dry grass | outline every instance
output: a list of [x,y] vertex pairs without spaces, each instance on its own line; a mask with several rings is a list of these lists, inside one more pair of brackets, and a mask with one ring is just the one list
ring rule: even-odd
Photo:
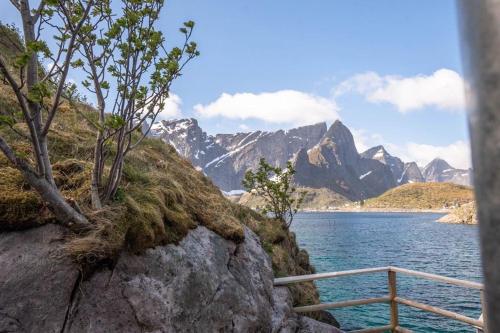
[[457,206],[474,200],[472,189],[470,187],[448,183],[413,183],[399,186],[388,191],[376,198],[369,199],[365,203],[364,207],[383,208],[414,209],[438,209]]
[[[233,206],[222,195],[209,179],[194,169],[190,163],[178,155],[173,148],[156,139],[147,139],[127,157],[122,186],[120,190],[121,198],[100,212],[91,212],[90,207],[90,179],[95,132],[82,115],[70,108],[59,113],[49,134],[51,158],[54,163],[54,176],[59,189],[68,200],[76,202],[95,224],[95,230],[83,237],[76,237],[66,246],[77,259],[85,258],[92,261],[112,257],[125,248],[137,252],[156,245],[179,242],[189,230],[199,225],[203,225],[226,238],[238,242],[243,239],[243,226],[233,214]],[[18,171],[12,168],[3,156],[0,159],[0,173],[3,175],[0,182],[0,229],[19,229],[29,227],[50,221],[52,215],[36,193],[29,188]],[[30,144],[3,127],[0,131],[13,145],[17,152],[29,158],[32,154]],[[95,117],[93,109],[81,104],[78,109],[88,117]],[[23,124],[18,124],[17,129],[24,131]],[[9,104],[15,102],[8,99],[3,100]]]

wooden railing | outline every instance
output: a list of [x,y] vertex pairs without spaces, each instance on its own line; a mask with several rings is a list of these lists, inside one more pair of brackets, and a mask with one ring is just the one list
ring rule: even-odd
[[483,284],[475,282],[468,281],[432,274],[390,266],[384,267],[361,269],[335,272],[278,278],[274,280],[274,285],[278,286],[311,281],[364,274],[386,272],[388,279],[388,295],[383,297],[341,301],[337,302],[295,307],[295,312],[311,312],[323,310],[378,303],[388,303],[390,306],[390,322],[388,325],[363,329],[354,331],[350,331],[350,333],[398,332],[407,333],[412,331],[404,328],[399,325],[398,312],[398,306],[403,305],[408,306],[456,320],[474,327],[480,332],[486,332],[483,322],[485,317],[484,312],[479,319],[472,318],[461,314],[400,297],[397,294],[397,273],[403,274],[440,282],[478,290],[480,291],[482,308],[484,308],[483,303]]

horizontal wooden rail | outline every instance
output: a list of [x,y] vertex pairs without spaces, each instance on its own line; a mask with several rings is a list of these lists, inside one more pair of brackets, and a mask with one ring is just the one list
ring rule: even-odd
[[396,273],[408,275],[463,287],[467,288],[480,290],[482,295],[484,289],[484,285],[477,282],[468,281],[422,272],[391,266],[381,267],[351,270],[334,272],[277,278],[273,281],[275,286],[281,286],[295,283],[308,282],[317,280],[364,274],[386,272],[388,276],[389,295],[384,297],[350,300],[312,305],[295,307],[295,312],[308,312],[362,305],[378,303],[391,303],[391,325],[369,328],[352,331],[348,333],[372,333],[389,331],[403,333],[411,333],[412,331],[399,326],[398,319],[398,309],[397,304],[405,305],[453,319],[483,330],[486,332],[482,318],[476,319],[437,307],[402,298],[396,295]]
[[397,303],[420,309],[425,311],[430,312],[446,317],[459,321],[463,322],[476,327],[483,328],[483,321],[465,316],[451,311],[446,310],[433,306],[406,299],[399,297],[397,297],[394,299]]
[[365,305],[377,303],[386,303],[390,301],[390,297],[381,297],[377,298],[370,298],[354,300],[329,303],[323,303],[314,305],[302,306],[293,308],[297,312],[311,312],[324,310],[329,309],[348,307],[352,306]]
[[395,272],[400,273],[407,275],[419,277],[426,279],[445,283],[473,289],[477,289],[481,290],[484,289],[484,284],[480,283],[452,278],[439,275],[422,272],[407,269],[391,266],[389,266],[388,269]]
[[386,272],[389,270],[389,267],[376,267],[378,268],[373,268],[350,270],[327,273],[322,273],[306,275],[285,277],[281,278],[277,278],[273,281],[275,286],[285,285],[295,283],[306,282],[318,280],[323,279],[334,278],[338,277],[365,274],[369,273]]

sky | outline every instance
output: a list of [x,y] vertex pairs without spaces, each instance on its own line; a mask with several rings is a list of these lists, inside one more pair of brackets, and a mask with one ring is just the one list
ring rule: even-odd
[[[171,100],[161,114],[162,119],[189,117],[197,118],[201,127],[210,134],[265,130],[287,129],[324,121],[329,125],[338,118],[352,130],[359,152],[382,143],[392,155],[424,165],[436,157],[442,157],[455,167],[466,168],[470,166],[468,135],[466,125],[460,52],[455,3],[450,0],[377,0],[252,0],[166,0],[159,28],[167,35],[167,46],[172,47],[181,42],[177,28],[186,20],[194,20],[196,24],[193,38],[199,45],[201,56],[188,65],[182,77],[173,83]],[[16,23],[16,13],[7,1],[1,1],[0,21]],[[80,82],[79,73],[73,73],[73,80]]]

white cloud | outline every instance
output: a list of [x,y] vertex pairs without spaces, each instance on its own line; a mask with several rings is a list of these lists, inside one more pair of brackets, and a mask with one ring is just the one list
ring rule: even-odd
[[376,142],[383,142],[383,139],[381,135],[376,133],[366,133],[368,132],[362,129],[351,128],[350,130],[353,136],[355,143],[355,145],[359,153],[361,153],[372,147],[376,145],[372,143]]
[[171,93],[168,99],[166,99],[165,104],[163,109],[158,115],[156,119],[156,121],[165,120],[173,118],[177,118],[181,116],[181,110],[182,100],[178,95]]
[[303,125],[326,121],[332,121],[339,118],[338,112],[339,108],[333,100],[294,90],[282,90],[274,92],[266,92],[257,94],[251,93],[242,93],[230,94],[224,93],[215,101],[207,105],[203,105],[199,104],[194,106],[195,111],[201,116],[210,117],[215,117],[219,116],[234,119],[257,119],[272,123],[277,123],[297,125]]
[[419,109],[430,106],[445,110],[463,110],[465,106],[464,81],[458,73],[452,70],[446,69],[440,69],[429,75],[419,75],[411,77],[389,76],[381,76],[374,72],[370,72],[356,75],[344,81],[334,89],[334,96],[339,96],[350,92],[354,92],[363,95],[369,102],[376,103],[389,103],[395,106],[399,111],[403,113]]
[[385,141],[381,135],[377,134],[368,134],[362,130],[353,130],[352,132],[359,152],[362,152],[372,147],[380,144],[384,146],[387,151],[392,155],[400,158],[405,162],[415,162],[422,167],[426,165],[435,158],[440,158],[445,160],[453,167],[461,169],[467,169],[471,167],[470,147],[468,142],[459,140],[448,145],[441,146],[409,142],[401,144],[396,144]]
[[247,125],[245,124],[241,124],[237,127],[240,129],[244,131],[249,131],[250,129],[251,128]]
[[420,144],[411,142],[406,144],[405,150],[409,160],[413,160],[419,165],[424,166],[432,160],[437,157],[444,159],[452,166],[456,168],[466,169],[471,166],[470,147],[468,143],[460,140],[449,145],[443,146],[437,146],[424,144]]
[[[163,109],[159,112],[155,120],[157,122],[162,120],[166,120],[174,118],[179,118],[182,116],[181,111],[182,100],[177,94],[170,93],[169,98],[166,99]],[[137,111],[141,113],[147,111],[147,107],[142,110]],[[155,105],[155,111],[157,111],[159,107]]]

